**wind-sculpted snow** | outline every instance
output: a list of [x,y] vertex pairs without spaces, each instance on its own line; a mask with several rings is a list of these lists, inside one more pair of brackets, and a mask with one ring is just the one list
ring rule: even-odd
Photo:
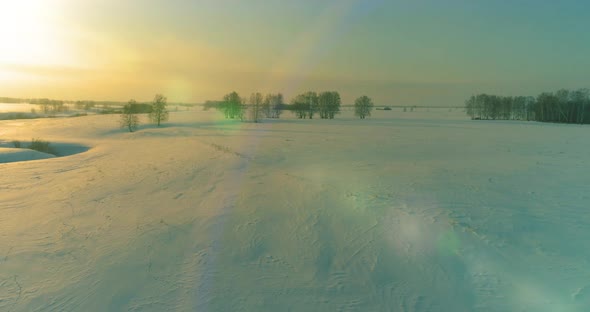
[[0,311],[568,311],[586,311],[590,303],[589,247],[590,217],[586,210],[589,197],[587,127],[516,122],[481,122],[465,120],[462,112],[448,113],[441,119],[433,108],[430,112],[379,111],[370,119],[357,121],[346,113],[334,120],[274,120],[258,124],[220,121],[216,113],[191,111],[170,114],[170,123],[161,128],[143,126],[135,133],[118,132],[116,116],[91,116],[78,118],[19,121],[19,125],[1,121],[3,139],[42,137],[51,142],[83,142],[92,149],[67,157],[0,164]]

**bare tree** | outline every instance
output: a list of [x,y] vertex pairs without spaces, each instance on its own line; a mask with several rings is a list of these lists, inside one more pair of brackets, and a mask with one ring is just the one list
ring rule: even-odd
[[122,113],[120,117],[120,124],[121,128],[127,128],[130,133],[136,130],[139,124],[139,119],[136,112],[135,107],[138,103],[132,99],[123,107]]
[[316,92],[312,91],[307,91],[309,92],[304,93],[303,97],[304,96],[307,108],[307,116],[309,119],[313,119],[313,116],[316,111],[317,113],[318,107],[318,95]]
[[590,92],[586,89],[582,89],[573,91],[562,89],[555,92],[543,92],[535,98],[528,96],[515,96],[517,97],[480,94],[472,97],[465,102],[466,113],[473,119],[493,119],[516,120],[532,120],[544,122],[575,123],[590,123],[588,116],[590,115]]
[[333,119],[335,115],[340,112],[341,100],[339,93],[335,91],[326,91],[328,92],[323,92],[319,94],[318,99],[318,108],[320,115],[321,119]]
[[44,114],[48,114],[50,110],[50,106],[49,103],[44,103],[40,104],[42,105],[42,110]]
[[160,94],[156,94],[152,103],[152,109],[149,115],[149,119],[153,122],[160,126],[162,121],[168,121],[167,98]]
[[282,94],[281,93],[277,93],[274,97],[274,101],[272,102],[271,109],[271,117],[274,118],[280,118],[280,116],[282,112],[284,104],[284,98]]
[[371,99],[367,96],[363,95],[355,100],[354,108],[355,110],[355,116],[357,116],[361,119],[365,119],[366,117],[371,115],[371,109],[372,111],[374,105]]
[[272,112],[271,111],[275,95],[268,93],[265,97],[262,106],[262,111],[266,118],[271,118],[272,114]]
[[282,112],[284,104],[284,99],[281,93],[275,94],[268,94],[266,95],[262,104],[262,111],[266,118],[279,118]]
[[250,119],[255,122],[259,122],[261,117],[263,101],[264,99],[261,93],[257,92],[256,93],[252,93],[250,97],[249,109],[250,115]]
[[238,93],[234,91],[224,96],[221,105],[219,105],[220,110],[225,114],[225,118],[232,118],[230,119],[238,118],[243,119],[243,100]]
[[309,109],[306,93],[303,94],[300,94],[295,97],[291,102],[291,109],[294,114],[300,119],[304,119],[307,118],[308,109]]

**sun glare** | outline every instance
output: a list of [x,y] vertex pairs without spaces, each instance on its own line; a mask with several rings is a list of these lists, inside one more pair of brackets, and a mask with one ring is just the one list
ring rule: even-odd
[[51,65],[63,64],[66,60],[59,38],[56,25],[56,6],[54,1],[36,0],[0,0],[0,12],[4,13],[0,19],[0,65],[25,65],[29,66],[42,65],[46,66]]

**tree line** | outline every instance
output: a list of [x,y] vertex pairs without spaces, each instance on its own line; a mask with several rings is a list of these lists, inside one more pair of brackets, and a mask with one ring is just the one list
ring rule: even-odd
[[[323,119],[332,119],[340,112],[341,100],[339,93],[335,91],[329,91],[318,93],[311,91],[298,95],[292,100],[290,105],[284,104],[284,96],[280,93],[263,95],[258,92],[252,93],[249,98],[243,98],[235,91],[225,95],[222,101],[210,102],[205,103],[204,110],[214,107],[223,112],[227,119],[245,119],[245,111],[249,111],[249,119],[257,123],[263,116],[267,118],[279,118],[284,110],[289,110],[296,114],[299,119],[307,118],[312,119],[316,112]],[[167,97],[157,93],[151,103],[139,103],[133,99],[129,100],[120,111],[119,124],[121,128],[125,128],[131,133],[139,127],[139,114],[147,113],[149,120],[159,127],[161,123],[168,120],[169,116]],[[374,104],[368,96],[362,96],[355,100],[355,115],[362,119],[370,115]],[[54,101],[41,104],[45,106],[53,105],[63,107],[63,102]],[[78,105],[84,107],[94,103],[79,100]]]
[[135,131],[139,125],[139,119],[138,114],[147,113],[148,119],[159,127],[161,123],[168,120],[169,114],[167,107],[167,98],[161,94],[156,94],[152,102],[148,104],[144,103],[139,103],[132,99],[123,107],[119,121],[121,128],[126,128],[130,132]]
[[[307,118],[312,119],[316,112],[323,119],[332,119],[340,112],[341,101],[339,93],[335,91],[329,91],[318,93],[310,91],[296,96],[290,105],[284,104],[284,96],[280,93],[263,95],[258,92],[252,93],[249,98],[243,98],[235,91],[225,95],[221,101],[209,101],[204,104],[205,111],[214,107],[223,113],[227,119],[246,119],[245,112],[248,111],[250,120],[257,122],[263,117],[270,118],[279,118],[283,110],[292,110],[300,119]],[[120,126],[131,132],[135,131],[139,125],[139,119],[138,114],[147,113],[149,120],[159,126],[164,121],[168,120],[169,114],[167,107],[167,98],[160,94],[156,94],[151,104],[138,103],[132,99],[123,107],[119,121]],[[374,105],[371,99],[367,96],[361,96],[355,102],[355,115],[362,119],[370,115]]]
[[586,89],[570,90],[562,89],[555,92],[546,92],[542,93],[536,97],[528,96],[502,96],[483,94],[471,96],[465,103],[465,109],[467,114],[471,119],[512,120],[520,120],[565,123],[571,123],[586,124],[590,123],[590,90]]
[[[235,91],[225,95],[221,101],[207,101],[204,105],[204,110],[215,108],[222,112],[227,119],[238,119],[243,120],[247,118],[257,123],[262,117],[271,118],[280,118],[281,113],[285,110],[290,111],[300,119],[313,119],[317,114],[322,119],[334,119],[336,115],[340,113],[341,101],[340,94],[336,91],[326,91],[318,93],[314,91],[308,91],[295,96],[288,105],[284,101],[284,96],[280,93],[263,95],[258,92],[252,93],[249,98],[242,97]],[[367,96],[361,96],[355,102],[355,115],[363,120],[370,115],[374,105],[371,99]]]

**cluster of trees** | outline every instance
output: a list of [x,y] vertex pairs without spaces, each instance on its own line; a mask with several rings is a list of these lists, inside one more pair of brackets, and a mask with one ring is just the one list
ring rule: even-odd
[[79,100],[74,102],[73,103],[77,109],[82,110],[82,109],[88,111],[100,105],[103,109],[104,110],[108,109],[113,106],[118,107],[125,104],[125,103],[113,101],[101,101],[83,100]]
[[153,101],[149,104],[138,103],[132,99],[124,106],[120,118],[120,126],[123,128],[127,128],[129,132],[135,131],[139,125],[139,119],[138,114],[147,113],[150,121],[154,123],[159,127],[163,121],[167,121],[169,117],[169,113],[167,109],[167,98],[160,94],[156,94]]
[[45,105],[45,104],[50,105],[63,105],[65,101],[61,100],[56,100],[45,98],[41,98],[39,99],[30,99],[29,98],[28,103],[32,104],[36,104]]
[[528,120],[546,122],[571,123],[587,124],[590,123],[590,90],[586,89],[581,89],[572,91],[563,89],[554,93],[550,92],[546,92],[539,95],[536,98],[528,96],[515,96],[517,97],[481,94],[470,97],[465,103],[466,113],[473,119]]
[[[289,108],[295,113],[298,118],[303,119],[307,118],[312,119],[315,113],[319,114],[320,118],[325,119],[333,119],[336,114],[340,113],[341,99],[338,92],[332,91],[322,92],[318,94],[312,91],[310,91],[297,95],[292,101],[292,103]],[[373,101],[367,96],[363,95],[355,100],[354,108],[356,116],[362,119],[370,116],[374,106]]]
[[[68,109],[63,100],[55,100],[46,98],[32,99],[25,99],[4,97],[0,97],[0,103],[27,103],[41,106],[41,109],[44,114],[63,112],[66,112]],[[36,113],[36,109],[32,109],[31,111],[34,115]]]
[[369,97],[365,96],[361,96],[355,100],[354,108],[355,110],[355,116],[357,116],[361,119],[365,119],[366,117],[371,115],[371,109],[372,111],[374,105],[372,101]]
[[283,96],[280,92],[276,94],[267,94],[264,99],[262,106],[262,112],[266,118],[279,118],[285,105]]
[[0,103],[8,103],[13,104],[25,102],[25,100],[23,99],[16,98],[4,97],[0,97]]
[[[216,108],[224,113],[225,117],[229,119],[244,119],[245,115],[244,111],[249,111],[248,118],[253,121],[258,122],[262,116],[269,118],[279,118],[283,110],[290,110],[300,119],[313,119],[314,115],[318,114],[322,119],[332,119],[340,112],[341,102],[340,94],[335,91],[329,91],[318,93],[311,91],[306,92],[298,95],[293,98],[290,105],[285,105],[282,93],[263,95],[257,92],[252,94],[247,100],[243,98],[235,91],[224,96],[222,101],[207,101],[204,106],[205,111],[211,108]],[[373,108],[373,104],[369,97],[364,96],[356,100],[358,103],[355,110],[356,115],[363,119],[368,116]]]
[[[224,96],[222,101],[207,101],[204,106],[204,111],[212,108],[216,108],[224,113],[225,117],[229,119],[234,119],[238,118],[242,120],[245,118],[244,111],[249,111],[248,118],[254,122],[258,122],[262,116],[269,118],[279,118],[283,110],[289,110],[293,113],[300,119],[312,119],[317,114],[322,119],[334,119],[335,115],[340,113],[341,102],[341,98],[339,93],[335,91],[328,91],[317,93],[313,91],[308,91],[295,96],[292,100],[290,105],[285,105],[282,93],[272,94],[268,94],[264,97],[260,92],[252,93],[249,99],[242,98],[238,93],[234,91]],[[371,99],[366,96],[362,96],[355,100],[355,115],[362,119],[371,115],[374,105]]]
[[224,96],[218,107],[224,114],[226,118],[235,119],[237,118],[242,119],[244,118],[244,114],[243,110],[244,106],[244,100],[240,97],[238,93],[234,91]]
[[291,102],[290,109],[299,119],[307,119],[305,118],[313,119],[314,114],[319,111],[319,95],[315,92],[309,91],[298,95],[293,98]]
[[315,114],[318,113],[321,119],[332,119],[340,112],[341,100],[339,93],[335,91],[327,91],[319,93],[309,91],[298,95],[293,99],[289,108],[295,113],[298,118],[303,119],[307,118],[312,119]]
[[531,120],[533,108],[535,100],[533,97],[516,96],[516,97],[479,94],[480,95],[471,96],[465,103],[466,113],[473,119],[487,119],[520,120]]
[[69,109],[65,106],[63,101],[49,101],[51,102],[36,103],[34,104],[40,105],[42,110],[44,114],[63,112],[65,112]]
[[212,108],[220,109],[221,104],[222,106],[222,101],[215,101],[207,100],[203,105],[203,110],[207,111],[208,110]]
[[75,107],[80,110],[83,110],[81,109],[88,111],[95,107],[95,105],[96,105],[94,101],[76,101],[75,103]]
[[318,111],[320,118],[325,119],[333,119],[335,115],[340,112],[341,103],[341,99],[339,93],[335,91],[326,91],[328,92],[323,92],[319,94],[318,99]]
[[279,118],[284,107],[284,99],[282,93],[274,94],[268,94],[264,96],[258,92],[252,93],[249,98],[244,98],[234,91],[224,96],[222,101],[207,101],[204,106],[204,111],[214,107],[224,113],[225,118],[232,119],[237,119],[244,120],[245,116],[245,111],[249,111],[248,118],[257,123],[263,116],[267,118]]
[[[0,103],[27,103],[37,105],[62,106],[66,104],[71,104],[78,109],[82,109],[89,110],[100,105],[104,108],[111,106],[120,106],[126,104],[122,102],[112,101],[99,101],[85,100],[69,101],[53,99],[45,98],[22,98],[0,97]],[[181,103],[177,105],[191,105],[189,104],[183,104]]]
[[0,103],[19,103],[40,104],[48,104],[50,105],[58,103],[64,104],[64,100],[59,100],[44,98],[36,98],[28,99],[22,98],[0,97]]
[[586,124],[590,123],[590,91],[587,89],[582,89],[571,91],[562,89],[554,93],[543,93],[538,96],[535,107],[535,119],[538,121],[553,122]]

